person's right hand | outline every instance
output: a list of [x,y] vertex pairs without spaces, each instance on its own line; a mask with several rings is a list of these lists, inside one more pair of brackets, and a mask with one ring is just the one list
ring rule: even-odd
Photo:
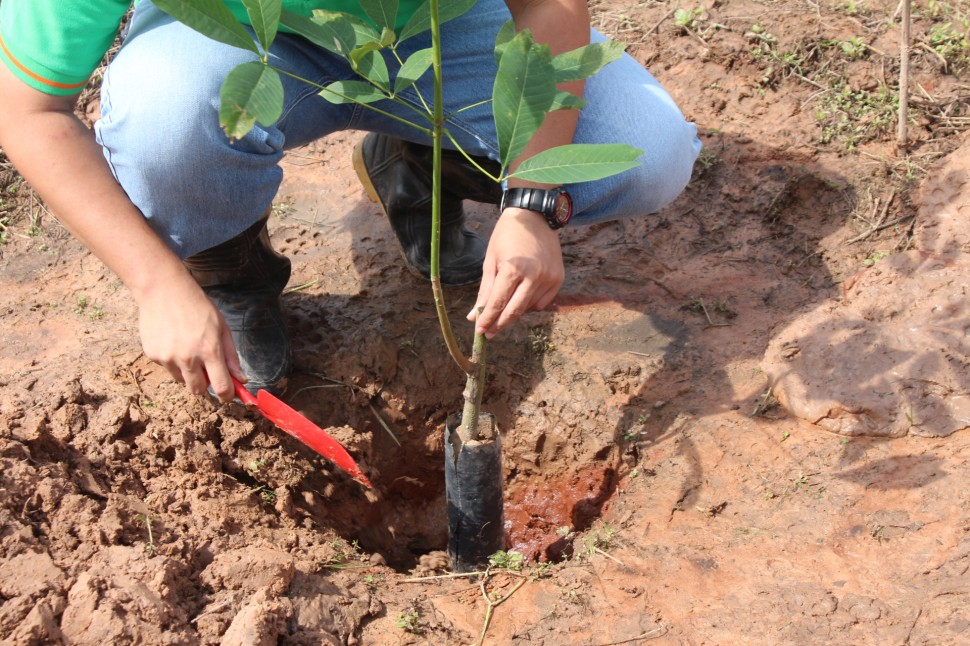
[[139,325],[143,349],[148,358],[166,368],[175,380],[185,384],[192,393],[202,396],[210,384],[215,395],[223,402],[230,401],[235,395],[230,373],[242,382],[246,381],[228,328],[221,314],[194,281],[186,275],[183,279],[172,281],[162,287],[153,289],[151,295],[139,301]]
[[209,384],[220,400],[229,401],[235,392],[229,374],[245,381],[231,336],[221,316],[173,252],[156,233],[113,176],[102,149],[91,132],[73,113],[77,95],[65,96],[47,94],[24,83],[4,65],[0,64],[0,146],[28,183],[40,195],[59,221],[125,283],[138,303],[142,344],[147,357],[163,366],[194,393],[203,394]]

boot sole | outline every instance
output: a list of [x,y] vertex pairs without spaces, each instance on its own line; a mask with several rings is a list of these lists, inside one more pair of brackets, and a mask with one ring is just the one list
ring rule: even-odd
[[[363,155],[363,138],[354,147],[352,158],[353,167],[369,199],[380,207],[389,225],[391,224],[390,217],[371,180]],[[402,249],[399,249],[399,253],[409,273],[425,281],[430,281],[430,278],[423,273],[417,268],[411,265]],[[444,286],[457,287],[480,283],[480,278],[469,281],[457,283],[443,282]]]
[[387,216],[385,208],[370,178],[363,156],[363,138],[354,147],[352,158],[353,167],[370,200],[380,205],[383,212]]

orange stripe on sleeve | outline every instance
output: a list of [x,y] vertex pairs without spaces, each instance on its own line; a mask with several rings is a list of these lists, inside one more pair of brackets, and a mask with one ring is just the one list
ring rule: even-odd
[[15,58],[6,46],[0,35],[0,47],[6,55],[21,72],[38,82],[51,87],[62,89],[79,89],[86,85],[87,80],[78,83],[70,84],[60,83],[43,77],[37,74],[28,68]]

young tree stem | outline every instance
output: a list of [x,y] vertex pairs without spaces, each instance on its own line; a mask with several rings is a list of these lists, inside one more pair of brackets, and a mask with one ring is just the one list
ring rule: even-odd
[[468,373],[464,395],[465,401],[461,421],[458,432],[463,442],[480,440],[478,424],[485,379],[485,356],[487,341],[484,334],[476,334],[473,345],[472,364],[476,367],[473,372]]
[[430,273],[436,311],[444,340],[450,354],[457,364],[466,374],[470,375],[476,372],[476,366],[461,353],[448,316],[440,279],[441,166],[442,160],[441,144],[443,135],[443,94],[442,89],[440,23],[438,13],[438,0],[431,0],[432,67],[434,82],[433,124],[432,135],[433,139],[432,200],[432,229]]
[[900,148],[906,150],[908,143],[908,96],[911,26],[911,13],[910,0],[902,0],[902,15],[900,55],[899,104],[897,142]]

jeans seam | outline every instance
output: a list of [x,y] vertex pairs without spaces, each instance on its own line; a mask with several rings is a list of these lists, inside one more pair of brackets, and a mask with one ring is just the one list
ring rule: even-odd
[[[320,94],[315,86],[308,85],[305,89],[300,92],[295,100],[287,103],[286,109],[277,121],[277,126],[280,130],[284,130],[285,124],[288,118],[295,108],[300,105],[303,101],[312,96]],[[317,80],[317,85],[324,86],[324,80]]]

